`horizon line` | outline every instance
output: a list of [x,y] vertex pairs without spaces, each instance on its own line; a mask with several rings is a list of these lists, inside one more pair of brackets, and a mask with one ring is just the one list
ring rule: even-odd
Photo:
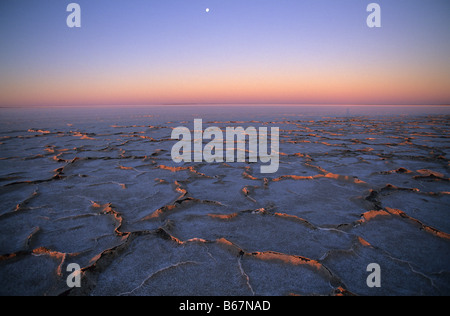
[[267,103],[257,102],[244,102],[240,103],[236,102],[193,102],[188,102],[184,103],[180,102],[168,103],[157,103],[135,104],[131,103],[127,104],[66,104],[56,105],[52,104],[20,105],[0,106],[0,108],[43,108],[88,107],[142,107],[175,106],[243,106],[287,106],[360,106],[364,106],[387,107],[391,106],[406,107],[418,107],[422,106],[445,107],[450,106],[450,103],[434,104],[420,103],[422,104],[399,104],[391,103],[387,104],[365,103],[305,103],[285,102],[277,103],[271,102]]

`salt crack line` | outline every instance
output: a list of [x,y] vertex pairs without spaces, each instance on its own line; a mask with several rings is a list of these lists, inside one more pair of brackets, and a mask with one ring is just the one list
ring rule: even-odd
[[238,266],[241,274],[246,280],[246,284],[249,289],[251,292],[254,297],[255,295],[255,293],[250,283],[250,281],[249,277],[245,272],[242,267],[241,262],[241,257],[239,257],[238,260]]
[[143,280],[139,286],[128,292],[124,292],[117,295],[119,296],[123,296],[133,294],[133,292],[134,292],[145,285],[146,282],[156,275],[170,269],[175,268],[182,265],[191,264],[200,264],[199,262],[193,261],[182,261],[184,262],[179,262],[175,264],[165,267],[153,273]]

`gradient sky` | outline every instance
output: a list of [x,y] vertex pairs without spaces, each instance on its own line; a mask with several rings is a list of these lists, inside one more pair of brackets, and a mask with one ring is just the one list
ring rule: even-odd
[[[206,103],[396,104],[450,104],[450,0],[146,0],[32,0],[0,0],[0,106],[59,105]],[[381,5],[382,28],[368,28],[366,7],[371,1]],[[66,7],[71,1],[81,5],[81,28],[68,28]]]

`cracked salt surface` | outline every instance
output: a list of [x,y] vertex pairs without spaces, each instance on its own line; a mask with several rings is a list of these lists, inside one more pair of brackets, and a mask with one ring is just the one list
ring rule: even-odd
[[[260,174],[258,163],[173,163],[170,153],[174,140],[169,139],[172,129],[178,126],[192,127],[194,117],[190,108],[142,108],[129,109],[0,109],[0,295],[229,295],[450,295],[450,250],[449,115],[444,107],[427,116],[415,109],[400,108],[386,116],[376,116],[367,108],[360,108],[360,115],[345,117],[345,108],[327,108],[326,118],[320,112],[326,108],[238,108],[220,109],[196,108],[193,112],[202,114],[204,126],[256,126],[280,126],[280,166],[275,174]],[[66,266],[73,262],[82,266],[81,288],[69,289],[66,284]],[[381,266],[381,288],[368,288],[366,266],[373,261]]]

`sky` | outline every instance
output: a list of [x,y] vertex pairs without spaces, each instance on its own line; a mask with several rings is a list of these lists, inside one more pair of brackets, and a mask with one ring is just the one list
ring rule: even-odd
[[[323,104],[450,104],[450,1],[445,0],[141,0],[0,0],[0,106],[67,105],[104,105],[256,103]],[[379,3],[381,10],[381,28],[368,28],[366,21],[369,14],[366,9],[370,2]],[[66,21],[69,14],[65,8],[72,2],[79,3],[81,10],[81,27],[68,28]]]

